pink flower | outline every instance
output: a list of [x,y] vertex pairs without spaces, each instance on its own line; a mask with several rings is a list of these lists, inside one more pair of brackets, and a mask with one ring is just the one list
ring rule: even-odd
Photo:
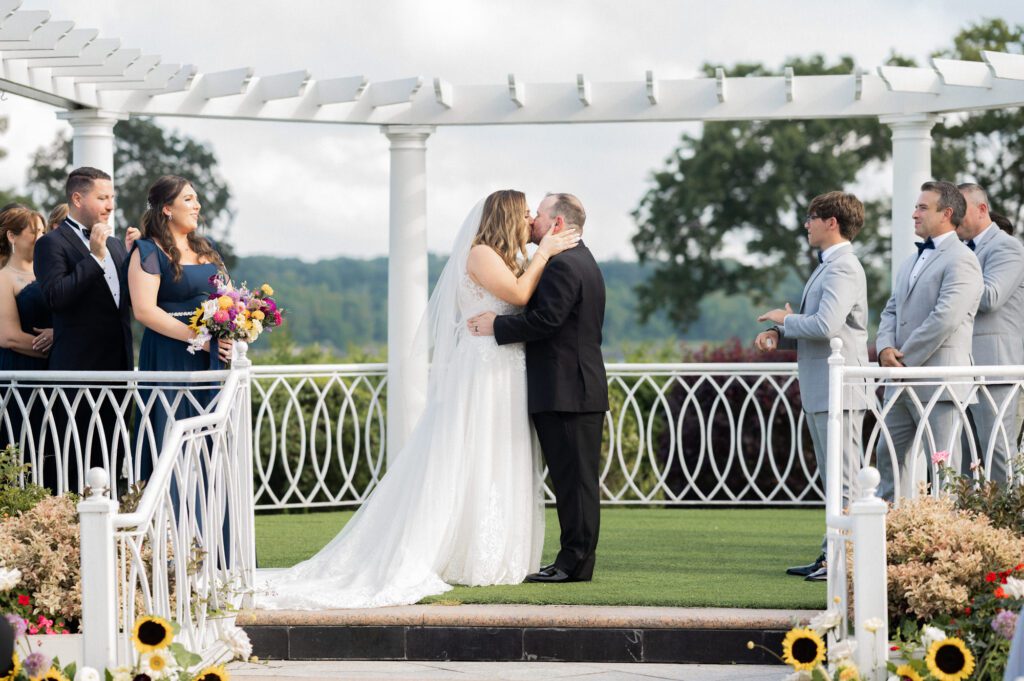
[[278,311],[274,311],[274,321],[275,325],[281,325],[282,321],[282,317],[280,312]]
[[933,464],[938,465],[943,465],[948,464],[950,457],[950,453],[945,450],[937,451],[932,454],[931,460]]
[[277,311],[277,306],[275,301],[271,298],[266,298],[264,301],[269,312],[273,313]]
[[229,313],[224,310],[219,310],[213,314],[213,320],[218,323],[223,323],[229,321],[230,317]]

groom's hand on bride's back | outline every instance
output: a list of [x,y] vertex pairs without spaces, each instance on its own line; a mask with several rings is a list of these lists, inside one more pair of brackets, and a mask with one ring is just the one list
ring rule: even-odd
[[494,336],[494,321],[496,314],[492,312],[485,312],[472,317],[467,322],[467,327],[471,334],[475,336]]

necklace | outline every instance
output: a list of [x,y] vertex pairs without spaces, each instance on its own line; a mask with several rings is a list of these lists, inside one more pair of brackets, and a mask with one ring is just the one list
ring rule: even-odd
[[34,271],[30,270],[22,270],[17,268],[12,265],[8,265],[5,269],[9,270],[16,279],[21,283],[34,281]]

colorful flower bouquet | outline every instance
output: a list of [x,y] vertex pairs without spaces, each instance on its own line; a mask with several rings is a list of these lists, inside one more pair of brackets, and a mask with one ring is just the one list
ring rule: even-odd
[[[188,325],[197,334],[189,343],[189,352],[193,354],[207,343],[222,339],[252,343],[265,331],[282,325],[284,312],[272,297],[274,291],[267,283],[255,290],[249,290],[244,283],[236,288],[223,274],[219,273],[210,277],[209,281],[214,290],[206,301],[196,309]],[[216,349],[211,347],[211,355],[216,355]]]

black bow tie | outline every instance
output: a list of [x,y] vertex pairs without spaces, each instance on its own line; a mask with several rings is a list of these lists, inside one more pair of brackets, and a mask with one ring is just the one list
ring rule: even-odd
[[84,235],[86,239],[89,239],[91,234],[91,229],[83,226],[81,230]]
[[823,259],[823,255],[821,251],[819,251],[818,250],[817,257],[819,264],[823,264],[824,260]]
[[935,249],[935,245],[933,239],[930,237],[923,242],[915,242],[916,248],[917,246],[919,257],[926,249]]
[[970,250],[975,251],[976,249],[976,244],[974,240],[970,239],[965,242],[965,244]]

